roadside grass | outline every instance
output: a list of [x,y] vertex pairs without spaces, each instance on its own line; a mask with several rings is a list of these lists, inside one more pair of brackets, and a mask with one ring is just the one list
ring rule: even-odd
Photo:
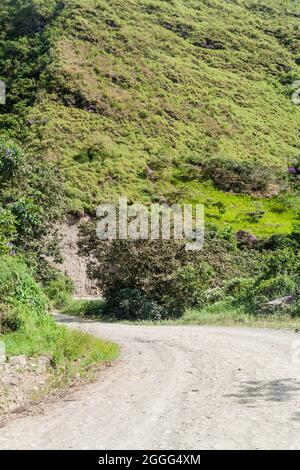
[[98,371],[102,369],[103,366],[108,365],[118,357],[119,353],[119,346],[114,343],[100,339],[86,333],[70,329],[65,326],[56,323],[53,317],[45,313],[38,323],[27,318],[27,320],[21,328],[15,332],[0,335],[0,340],[5,342],[7,358],[14,356],[24,355],[28,357],[35,357],[44,356],[49,357],[51,367],[49,367],[45,385],[34,390],[30,395],[30,403],[36,403],[40,400],[45,398],[67,390],[71,386],[92,382],[97,376]]
[[[11,331],[0,335],[0,340],[5,344],[7,360],[14,356],[24,355],[29,358],[48,357],[50,366],[45,373],[45,385],[33,390],[28,398],[30,403],[39,401],[40,399],[54,395],[68,389],[69,386],[79,385],[93,381],[103,366],[108,365],[119,356],[119,346],[114,343],[100,339],[87,333],[67,328],[66,326],[57,323],[53,317],[46,311],[41,314],[36,312],[31,308],[26,308],[23,303],[20,307],[21,326],[15,331]],[[25,377],[26,381],[26,370],[24,370]]]
[[33,356],[50,356],[53,368],[61,372],[63,370],[71,377],[72,371],[82,373],[88,367],[100,363],[114,360],[118,354],[118,347],[116,344],[101,340],[88,334],[73,330],[69,330],[67,327],[58,324],[48,313],[38,318],[34,318],[31,311],[24,315],[25,320],[21,328],[16,331],[2,335],[1,338],[5,343],[8,357],[20,355]]
[[211,305],[207,306],[200,310],[187,310],[182,317],[175,319],[156,321],[145,321],[147,320],[133,322],[127,321],[119,321],[113,318],[107,318],[103,313],[104,301],[95,300],[91,301],[73,300],[70,306],[64,309],[61,313],[80,317],[93,319],[102,322],[117,322],[130,324],[159,325],[185,325],[216,326],[231,327],[235,326],[244,327],[279,329],[286,329],[291,330],[296,329],[300,329],[300,318],[294,318],[284,313],[278,313],[262,315],[263,314],[250,314],[241,308],[236,308],[226,301],[221,301]]
[[49,312],[49,301],[39,283],[34,279],[32,271],[20,257],[2,256],[0,260],[0,340],[4,342],[7,357],[23,355],[30,357],[47,356],[51,361],[54,371],[60,370],[70,371],[75,370],[84,372],[84,368],[106,361],[110,361],[116,358],[118,354],[118,346],[81,332],[72,330],[56,322]]
[[12,333],[5,334],[1,338],[5,343],[8,357],[20,355],[33,356],[47,356],[51,357],[52,365],[55,367],[67,366],[78,360],[83,367],[87,366],[93,363],[112,360],[116,358],[118,351],[117,345],[106,341],[101,340],[88,334],[77,331],[71,331],[65,326],[56,324],[55,320],[50,315],[46,315],[38,325],[31,324]]
[[60,311],[61,313],[74,316],[87,317],[104,318],[102,314],[103,314],[103,308],[105,304],[104,300],[88,300],[74,299],[70,299],[66,304]]
[[171,322],[172,324],[191,325],[224,326],[236,326],[260,328],[283,329],[296,329],[300,328],[300,318],[293,318],[287,314],[281,313],[268,314],[264,315],[260,314],[250,314],[246,312],[241,308],[235,308],[227,302],[217,302],[216,304],[210,305],[200,310],[189,310],[180,318]]
[[[49,366],[45,375],[45,383],[31,390],[26,397],[25,408],[41,400],[67,392],[70,386],[82,385],[94,381],[102,367],[109,364],[118,357],[119,349],[117,344],[99,339],[91,335],[75,330],[71,330],[65,326],[56,323],[55,319],[49,313],[44,313],[39,320],[31,318],[32,310],[29,315],[24,315],[25,323],[17,331],[0,335],[0,340],[5,342],[7,358],[14,356],[24,355],[28,357],[37,357],[44,356],[49,357]],[[0,415],[1,422],[3,422],[2,409]],[[23,373],[26,382],[26,368]],[[22,382],[18,385],[22,388]],[[6,403],[4,400],[4,412]]]
[[112,361],[118,356],[118,346],[112,342],[105,341],[83,332],[70,329],[63,325],[57,323],[55,319],[48,313],[36,314],[33,310],[22,305],[20,315],[22,319],[21,325],[17,330],[0,335],[0,340],[4,341],[8,358],[13,356],[24,355],[29,357],[48,356],[55,371],[65,371],[68,375],[72,375],[72,369],[76,373],[84,374],[85,369],[100,363]]

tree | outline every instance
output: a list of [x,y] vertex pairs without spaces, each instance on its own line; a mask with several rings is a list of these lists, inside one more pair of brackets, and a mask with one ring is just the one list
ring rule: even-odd
[[32,254],[40,259],[50,255],[58,256],[57,224],[64,218],[65,208],[65,196],[63,180],[59,171],[52,164],[43,161],[29,160],[18,146],[4,139],[0,139],[0,236],[2,251],[7,251],[8,247],[13,251],[28,254]]
[[120,240],[104,241],[97,238],[95,225],[91,223],[81,227],[82,235],[80,246],[82,255],[89,257],[88,270],[89,276],[97,281],[109,305],[113,305],[116,311],[121,311],[120,306],[116,306],[115,299],[119,299],[125,305],[124,294],[129,295],[128,301],[135,309],[140,303],[142,298],[138,293],[143,295],[147,304],[145,310],[149,311],[149,302],[153,301],[167,310],[169,316],[178,316],[187,308],[199,307],[203,304],[205,291],[210,287],[214,287],[221,283],[226,278],[247,273],[250,265],[257,269],[255,258],[248,249],[242,253],[237,247],[235,239],[229,235],[227,231],[218,230],[214,227],[207,226],[206,235],[206,243],[203,250],[196,252],[185,251],[185,240]]

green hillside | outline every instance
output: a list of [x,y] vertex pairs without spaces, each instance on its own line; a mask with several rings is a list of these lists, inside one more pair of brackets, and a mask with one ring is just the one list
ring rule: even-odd
[[[71,209],[76,212],[93,212],[98,202],[114,199],[121,193],[136,201],[201,202],[206,204],[207,217],[218,224],[229,223],[236,229],[244,228],[261,235],[288,232],[299,210],[298,198],[289,187],[286,179],[287,169],[300,154],[300,107],[291,102],[293,80],[300,79],[300,3],[292,0],[228,0],[126,0],[2,0],[0,8],[0,78],[6,82],[8,90],[7,106],[0,106],[1,132],[21,142],[28,152],[36,157],[59,162],[66,176]],[[246,181],[243,188],[228,185],[228,180],[237,176]]]

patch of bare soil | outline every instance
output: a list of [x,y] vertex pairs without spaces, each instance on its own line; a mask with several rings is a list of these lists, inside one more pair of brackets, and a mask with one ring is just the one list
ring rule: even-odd
[[50,379],[53,374],[53,368],[51,367],[50,358],[48,357],[28,358],[22,355],[13,357],[7,362],[0,364],[0,420],[6,415],[15,412],[20,409],[24,409],[29,403],[40,395],[42,390],[48,387]]
[[71,376],[61,370],[59,374],[56,369],[51,366],[51,359],[47,357],[31,358],[24,356],[16,356],[8,362],[4,364],[0,364],[0,426],[1,428],[13,420],[19,418],[27,416],[33,416],[44,412],[45,408],[52,403],[61,402],[72,402],[74,393],[80,390],[82,386],[100,380],[104,371],[112,366],[111,362],[96,364],[85,368],[84,373],[78,372]]
[[89,279],[86,270],[86,260],[78,254],[79,229],[80,225],[89,219],[83,218],[82,219],[74,218],[69,220],[69,223],[63,224],[60,231],[62,238],[62,242],[61,251],[64,259],[63,264],[56,266],[62,271],[68,275],[73,281],[75,289],[75,295],[80,298],[99,297],[100,293],[99,289],[95,282]]

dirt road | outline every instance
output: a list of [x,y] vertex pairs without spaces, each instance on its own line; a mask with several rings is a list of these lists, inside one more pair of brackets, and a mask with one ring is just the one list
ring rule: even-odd
[[296,351],[292,360],[293,345],[299,347],[294,341],[300,340],[299,335],[294,333],[250,329],[172,326],[141,326],[84,322],[80,324],[73,321],[72,326],[118,342],[122,348],[120,360],[111,368],[104,371],[100,382],[86,386],[65,400],[49,405],[41,415],[20,418],[0,430],[0,448],[27,449],[260,449],[300,449],[300,363]]

